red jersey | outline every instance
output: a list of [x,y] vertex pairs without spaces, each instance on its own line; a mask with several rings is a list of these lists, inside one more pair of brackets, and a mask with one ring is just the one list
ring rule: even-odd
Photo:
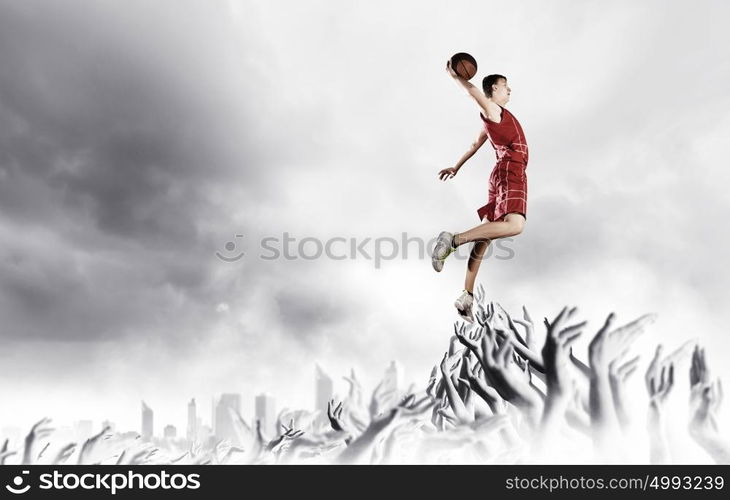
[[508,213],[521,213],[526,219],[527,209],[527,180],[526,171],[528,159],[528,148],[523,130],[514,116],[506,109],[500,106],[502,114],[500,123],[496,123],[486,118],[480,113],[488,137],[496,153],[497,162],[491,173],[489,180],[487,204],[477,210],[480,221],[485,218],[489,221],[501,220]]
[[484,123],[484,127],[490,141],[496,153],[497,162],[508,161],[520,163],[526,167],[528,160],[528,148],[523,130],[516,118],[507,109],[500,106],[502,110],[502,117],[500,122],[496,123],[488,119],[480,112],[480,117]]

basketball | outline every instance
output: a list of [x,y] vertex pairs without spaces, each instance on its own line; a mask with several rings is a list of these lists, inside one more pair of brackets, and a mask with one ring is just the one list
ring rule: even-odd
[[474,57],[467,53],[456,53],[451,58],[451,66],[459,76],[467,80],[471,79],[477,72],[477,63]]

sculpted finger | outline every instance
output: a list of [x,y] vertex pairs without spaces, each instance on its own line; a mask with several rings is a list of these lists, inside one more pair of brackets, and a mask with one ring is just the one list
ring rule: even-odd
[[619,374],[622,380],[626,380],[638,367],[638,363],[641,357],[637,355],[636,357],[622,365],[619,369]]
[[581,331],[575,331],[575,332],[562,338],[561,339],[562,345],[565,349],[569,347],[581,336],[583,332]]
[[596,335],[596,339],[597,338],[604,336],[606,333],[611,327],[615,318],[615,313],[611,312],[607,317],[603,325]]
[[583,322],[573,325],[567,327],[563,329],[557,334],[557,338],[561,341],[564,345],[567,339],[573,337],[576,332],[581,333],[580,330],[586,326],[587,321],[583,321]]
[[663,344],[658,344],[656,348],[654,356],[647,369],[646,375],[649,377],[654,374],[658,366],[663,350]]
[[637,337],[643,333],[645,327],[655,322],[657,315],[652,313],[646,314],[623,326],[614,332],[619,338],[620,341],[626,345],[632,343]]
[[526,306],[523,305],[522,309],[523,311],[523,316],[524,320],[532,324],[533,322],[532,318],[531,318],[527,309]]
[[[564,306],[561,310],[560,312],[551,323],[553,330],[558,330],[559,326],[564,319],[567,311],[567,306]],[[552,333],[553,335],[557,335],[557,331],[553,331]]]
[[668,362],[672,362],[676,364],[688,356],[692,351],[694,346],[697,345],[697,339],[690,339],[684,343],[678,348],[669,355],[667,359]]

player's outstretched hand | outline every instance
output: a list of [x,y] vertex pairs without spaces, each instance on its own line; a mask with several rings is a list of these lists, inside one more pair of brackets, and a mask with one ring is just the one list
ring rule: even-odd
[[458,172],[458,169],[454,167],[450,167],[448,168],[442,169],[438,174],[439,180],[444,181],[454,177]]

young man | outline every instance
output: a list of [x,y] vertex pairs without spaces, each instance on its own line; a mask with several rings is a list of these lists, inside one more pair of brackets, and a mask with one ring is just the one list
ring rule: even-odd
[[528,159],[528,149],[524,133],[517,119],[504,107],[510,99],[511,90],[504,76],[495,74],[485,77],[482,82],[483,92],[456,73],[447,61],[447,72],[472,98],[479,108],[483,127],[475,141],[454,167],[443,169],[438,174],[439,179],[444,181],[455,176],[463,165],[488,139],[495,150],[497,161],[489,177],[488,203],[476,210],[483,223],[461,233],[441,232],[438,236],[432,255],[432,267],[439,273],[443,267],[444,261],[461,244],[474,242],[466,272],[465,288],[454,304],[460,316],[473,323],[472,305],[474,284],[481,260],[492,239],[520,235],[526,222],[527,200],[527,183],[526,170]]

